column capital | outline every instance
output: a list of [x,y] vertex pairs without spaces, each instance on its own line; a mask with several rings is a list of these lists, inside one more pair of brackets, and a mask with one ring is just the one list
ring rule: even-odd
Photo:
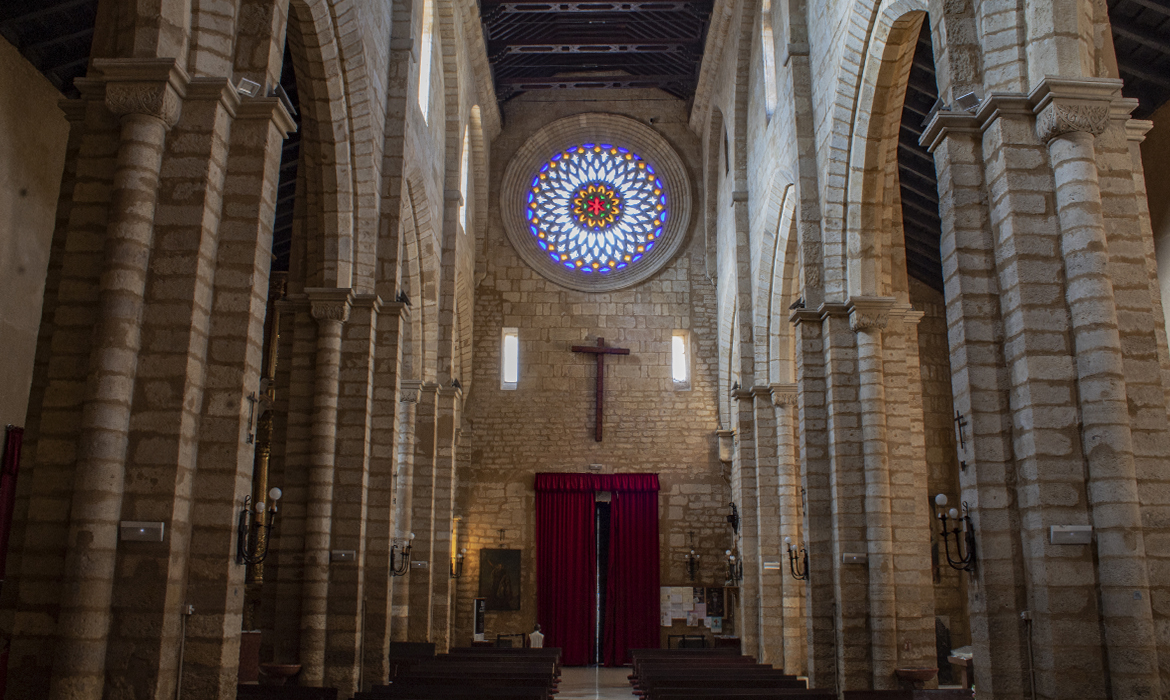
[[895,298],[887,297],[851,297],[847,305],[850,325],[851,330],[855,332],[868,331],[879,331],[885,329],[888,323],[891,310],[896,302]]
[[297,130],[296,122],[280,99],[276,97],[253,97],[241,101],[237,110],[237,118],[248,120],[270,120],[286,135]]
[[349,317],[354,297],[352,288],[321,288],[306,288],[305,293],[309,299],[312,316],[319,322],[334,321],[345,323]]
[[1036,86],[1029,95],[1036,118],[1036,135],[1042,142],[1047,143],[1053,139],[1070,133],[1083,132],[1096,136],[1105,131],[1111,119],[1111,103],[1120,96],[1122,81],[1115,79],[1065,79],[1048,76]]
[[378,315],[383,304],[380,297],[375,294],[354,294],[352,298],[351,304],[353,308],[358,308],[369,309],[374,316]]
[[217,78],[197,77],[191,79],[186,88],[186,101],[219,101],[231,116],[235,117],[241,101],[238,92],[227,78]]
[[419,399],[422,381],[415,379],[405,379],[400,381],[400,402],[407,403],[417,403]]
[[769,386],[772,399],[774,405],[792,407],[797,405],[798,389],[797,384],[793,383],[774,383]]
[[182,103],[190,78],[174,58],[152,59],[134,59],[94,58],[93,68],[100,72],[105,84],[105,104],[109,110],[120,117],[130,115],[143,115],[156,118],[165,123],[168,129],[178,121]]
[[980,121],[975,115],[967,112],[956,112],[948,110],[939,110],[934,113],[919,139],[919,144],[926,148],[928,152],[933,153],[943,141],[952,135],[962,134],[972,138],[978,138],[982,131]]

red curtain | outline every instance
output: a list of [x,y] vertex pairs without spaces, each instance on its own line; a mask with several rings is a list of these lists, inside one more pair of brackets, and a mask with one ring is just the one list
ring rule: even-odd
[[572,478],[590,475],[556,474],[538,474],[536,478],[536,500],[537,618],[545,638],[545,647],[561,647],[563,665],[585,665],[591,662],[594,633],[594,590],[596,551],[594,536],[594,490],[590,481]]
[[646,475],[613,475],[617,477],[644,477],[616,482],[612,490],[609,560],[604,649],[604,660],[607,667],[631,663],[629,649],[656,648],[660,647],[659,557],[657,475]]
[[0,462],[0,582],[5,578],[7,555],[7,547],[11,528],[16,492],[16,482],[19,466],[22,440],[24,428],[8,425],[6,431],[6,440],[3,458]]

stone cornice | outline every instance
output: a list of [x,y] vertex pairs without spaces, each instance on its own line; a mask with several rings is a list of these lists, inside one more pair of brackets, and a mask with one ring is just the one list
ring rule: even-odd
[[821,319],[821,315],[819,311],[805,308],[800,308],[792,311],[788,321],[794,325],[798,325],[802,323],[820,323]]
[[793,407],[797,405],[798,391],[798,386],[794,383],[775,383],[770,385],[770,390],[773,404],[777,406],[786,406]]
[[1130,142],[1135,142],[1140,143],[1144,141],[1148,132],[1154,127],[1153,121],[1145,120],[1128,119],[1126,123],[1126,129],[1127,137]]
[[751,387],[750,391],[753,398],[767,399],[771,400],[771,389],[769,386],[759,385]]
[[197,77],[191,79],[186,88],[186,101],[219,101],[231,116],[236,117],[241,101],[238,93],[227,78],[217,78]]
[[296,122],[278,97],[256,97],[242,100],[237,110],[237,119],[255,119],[264,120],[269,119],[286,135],[297,130]]
[[352,288],[306,288],[305,292],[310,302],[312,315],[318,322],[333,321],[343,323],[348,320],[353,302],[354,295]]
[[885,329],[887,325],[896,300],[890,297],[851,297],[847,305],[851,330],[855,332],[866,331],[879,331]]
[[377,294],[354,294],[352,298],[351,304],[353,308],[357,308],[370,309],[374,315],[379,313],[383,303]]
[[402,302],[388,302],[382,301],[378,310],[382,316],[391,316],[403,318],[409,316],[411,308]]
[[1029,95],[1036,118],[1036,134],[1041,141],[1046,143],[1065,134],[1083,132],[1096,136],[1104,132],[1109,125],[1112,102],[1120,95],[1122,80],[1093,78],[1069,79],[1048,76],[1035,87]]
[[927,149],[932,154],[945,138],[952,134],[967,134],[976,139],[982,131],[979,119],[974,115],[967,112],[955,112],[947,110],[938,110],[932,117],[919,140],[919,144]]
[[110,111],[119,116],[134,115],[143,115],[156,118],[165,123],[168,129],[178,121],[183,100],[190,78],[175,59],[129,59],[95,58],[92,62],[94,70],[100,73],[105,85],[105,104]]

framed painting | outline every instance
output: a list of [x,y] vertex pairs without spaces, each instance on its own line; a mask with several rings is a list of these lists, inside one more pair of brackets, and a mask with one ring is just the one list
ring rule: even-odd
[[479,597],[484,598],[487,611],[516,611],[520,609],[521,575],[521,549],[481,549],[479,563]]

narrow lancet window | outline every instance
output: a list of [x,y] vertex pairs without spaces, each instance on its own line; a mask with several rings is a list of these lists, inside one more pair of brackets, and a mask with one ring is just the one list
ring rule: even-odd
[[502,335],[502,354],[501,388],[507,390],[513,390],[517,388],[519,368],[518,328],[504,328]]

